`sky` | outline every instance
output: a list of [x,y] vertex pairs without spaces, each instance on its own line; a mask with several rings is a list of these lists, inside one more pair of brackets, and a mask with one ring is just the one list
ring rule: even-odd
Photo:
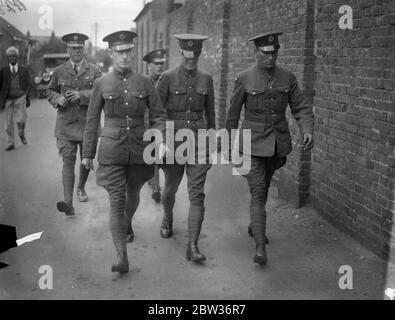
[[95,30],[95,21],[98,25],[98,46],[105,48],[106,44],[101,41],[104,36],[113,32],[120,30],[129,30],[135,26],[133,20],[143,8],[144,0],[21,0],[25,5],[28,10],[14,13],[7,13],[1,16],[24,33],[29,30],[31,35],[51,35],[52,29],[43,29],[43,22],[47,21],[45,13],[53,11],[52,27],[55,32],[55,35],[60,36],[73,32],[80,32],[86,34],[94,44]]

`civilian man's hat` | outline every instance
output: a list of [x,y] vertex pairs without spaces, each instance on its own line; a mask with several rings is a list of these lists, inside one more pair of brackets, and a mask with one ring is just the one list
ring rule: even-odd
[[203,41],[207,40],[208,38],[207,36],[195,34],[179,34],[174,36],[179,42],[180,49],[184,51],[183,52],[184,56],[188,58],[188,57],[192,58],[201,54],[202,47],[203,45]]
[[61,39],[63,41],[67,44],[68,47],[82,47],[85,45],[85,41],[89,39],[89,37],[84,34],[78,33],[71,33],[63,36]]
[[103,38],[103,42],[108,42],[109,48],[115,51],[120,51],[127,50],[133,48],[134,48],[133,39],[137,37],[137,34],[134,32],[126,30],[122,30],[124,31],[118,31],[110,34]]
[[164,49],[158,49],[160,50],[155,50],[150,52],[143,57],[143,61],[145,61],[148,63],[162,63],[166,61],[166,56],[165,58],[166,50]]
[[278,36],[282,34],[282,32],[278,32],[276,33],[260,34],[249,39],[249,41],[254,41],[256,47],[260,49],[265,52],[272,52],[277,51],[280,47],[278,39]]

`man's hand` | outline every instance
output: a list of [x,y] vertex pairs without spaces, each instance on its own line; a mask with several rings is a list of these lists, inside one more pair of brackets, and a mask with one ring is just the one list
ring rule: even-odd
[[67,91],[65,95],[66,95],[66,99],[70,102],[73,103],[79,100],[80,99],[80,95],[78,91],[72,90],[74,91]]
[[93,159],[87,158],[83,158],[82,163],[82,164],[87,170],[91,170],[94,171],[94,168]]
[[158,149],[158,157],[159,159],[163,159],[169,152],[170,151],[168,147],[165,143],[162,142],[159,146]]
[[309,133],[306,133],[305,132],[303,141],[304,145],[304,150],[308,150],[308,149],[312,148],[313,144],[313,135]]
[[67,105],[68,101],[63,95],[61,95],[58,101],[58,107],[59,105],[62,109],[63,108]]

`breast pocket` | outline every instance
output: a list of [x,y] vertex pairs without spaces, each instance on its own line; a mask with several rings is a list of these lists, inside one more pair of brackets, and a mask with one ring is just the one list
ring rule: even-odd
[[289,88],[287,87],[278,87],[273,89],[275,94],[275,99],[283,105],[285,104],[285,108],[288,103],[289,93]]
[[170,108],[173,110],[183,110],[185,109],[186,97],[186,89],[178,87],[170,87],[169,90],[169,100]]
[[83,77],[82,82],[82,89],[84,90],[88,90],[92,88],[94,83],[94,76],[92,75],[87,75]]
[[72,81],[68,79],[64,79],[60,78],[59,77],[58,84],[60,88],[60,93],[63,94],[72,89],[73,88],[72,83]]
[[195,100],[196,98],[196,103],[192,104],[192,105],[191,109],[194,111],[202,111],[204,108],[205,99],[206,99],[208,92],[207,88],[196,88],[195,93],[196,91]]
[[253,111],[258,111],[263,108],[265,97],[265,90],[261,89],[246,89],[247,97],[246,103],[247,107],[248,108]]
[[137,91],[132,91],[131,94],[133,102],[132,105],[134,105],[136,109],[132,111],[135,113],[143,115],[145,111],[148,106],[148,92],[145,90],[141,90]]
[[111,117],[112,116],[116,113],[115,112],[116,104],[119,102],[121,94],[119,93],[104,93],[103,92],[102,97],[105,102],[104,107],[105,114]]

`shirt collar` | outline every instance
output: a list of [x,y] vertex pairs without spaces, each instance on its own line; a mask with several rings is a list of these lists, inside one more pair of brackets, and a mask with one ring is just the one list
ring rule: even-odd
[[17,62],[14,66],[10,64],[9,65],[11,73],[14,67],[15,72],[18,72],[18,64]]
[[79,61],[81,62],[75,63],[71,60],[69,61],[71,62],[73,69],[75,65],[76,66],[77,66],[78,71],[81,67],[83,62],[83,60]]

